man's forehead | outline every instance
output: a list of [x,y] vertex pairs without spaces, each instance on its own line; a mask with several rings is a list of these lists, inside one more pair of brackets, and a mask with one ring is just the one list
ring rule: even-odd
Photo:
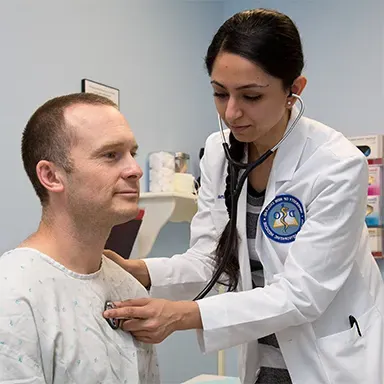
[[92,142],[92,146],[99,145],[106,141],[117,141],[124,142],[128,141],[132,144],[136,143],[133,133],[123,115],[115,108],[111,106],[97,105],[75,105],[66,110],[65,118],[67,123],[73,130],[77,138],[77,141],[85,141],[89,143],[90,138]]
[[67,122],[74,126],[78,124],[79,125],[83,125],[89,123],[95,124],[96,123],[102,123],[109,120],[119,120],[124,121],[125,119],[117,109],[112,106],[99,104],[100,105],[82,104],[75,104],[66,108],[64,112],[64,116]]

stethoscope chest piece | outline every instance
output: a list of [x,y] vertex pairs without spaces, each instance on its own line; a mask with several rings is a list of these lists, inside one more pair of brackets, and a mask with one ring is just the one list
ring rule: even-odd
[[[111,327],[111,328],[115,330],[119,328],[119,320],[114,318],[108,318],[104,319],[106,320]],[[107,301],[105,304],[104,310],[114,309],[115,307],[115,306],[112,301]]]

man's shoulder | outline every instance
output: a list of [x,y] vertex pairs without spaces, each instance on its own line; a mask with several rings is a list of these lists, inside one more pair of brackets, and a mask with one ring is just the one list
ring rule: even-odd
[[17,248],[3,253],[0,257],[0,330],[8,329],[9,334],[13,334],[17,332],[28,323],[32,328],[33,316],[33,309],[38,301],[42,299],[42,293],[37,292],[36,287],[33,283],[34,273],[33,273],[31,257],[33,258],[33,252],[29,250]]
[[42,294],[35,295],[39,300],[34,300],[34,287],[30,284],[33,274],[28,267],[24,269],[30,262],[32,251],[24,249],[19,249],[15,248],[0,255],[0,361],[0,365],[8,366],[9,370],[4,371],[4,379],[14,380],[16,372],[19,377],[42,377],[41,365],[37,363],[40,357],[38,338],[36,326],[34,309],[38,301],[42,301]]
[[7,298],[7,294],[10,295],[11,293],[21,295],[32,289],[32,285],[39,281],[36,278],[38,271],[41,271],[41,262],[38,251],[27,248],[16,248],[3,253],[0,257],[0,291],[2,292],[1,297]]
[[11,272],[11,277],[14,274],[20,274],[26,266],[31,264],[31,260],[34,259],[34,255],[33,250],[25,248],[17,248],[4,252],[0,257],[0,276],[9,275]]

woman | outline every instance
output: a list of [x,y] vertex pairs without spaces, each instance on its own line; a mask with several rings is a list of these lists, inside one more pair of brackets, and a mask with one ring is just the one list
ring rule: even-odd
[[[202,350],[208,352],[241,345],[241,378],[243,383],[288,383],[301,384],[324,383],[384,383],[384,288],[380,272],[370,252],[368,235],[364,220],[365,216],[368,175],[367,163],[363,155],[341,134],[318,122],[302,117],[296,127],[277,151],[251,173],[240,197],[237,223],[238,237],[229,238],[228,218],[233,214],[229,192],[229,168],[222,147],[220,133],[215,133],[208,138],[201,164],[202,179],[197,212],[191,224],[191,248],[184,254],[168,258],[126,261],[112,253],[108,254],[152,291],[152,296],[175,300],[153,299],[131,300],[116,304],[118,308],[103,315],[124,318],[123,329],[131,332],[141,341],[159,343],[175,330],[196,329]],[[208,49],[206,61],[218,113],[229,129],[227,133],[232,158],[238,161],[253,162],[279,141],[298,114],[294,95],[301,95],[307,80],[301,75],[303,60],[301,41],[296,27],[288,17],[275,11],[257,9],[236,14],[221,26]],[[231,256],[222,276],[222,283],[227,285],[230,292],[194,301],[177,301],[192,299],[206,284],[222,259],[226,241],[232,241]]]

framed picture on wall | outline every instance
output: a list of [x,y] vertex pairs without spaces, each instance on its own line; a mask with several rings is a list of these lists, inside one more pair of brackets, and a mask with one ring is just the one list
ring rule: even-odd
[[92,93],[100,95],[105,97],[111,100],[120,108],[119,101],[120,103],[120,93],[119,89],[88,79],[82,79],[81,84],[81,91],[87,93]]

